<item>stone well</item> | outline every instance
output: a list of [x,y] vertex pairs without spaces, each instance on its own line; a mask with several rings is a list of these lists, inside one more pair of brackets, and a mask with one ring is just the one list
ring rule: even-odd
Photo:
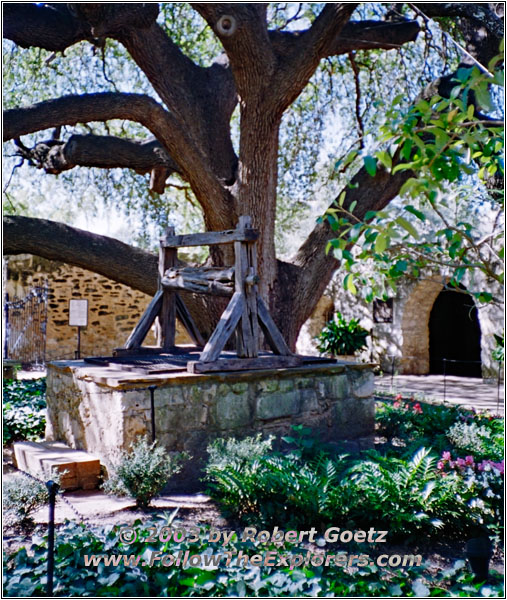
[[260,432],[267,434],[287,434],[293,425],[301,423],[311,428],[315,437],[326,442],[348,441],[350,449],[359,449],[370,443],[374,428],[373,372],[372,365],[349,363],[306,365],[297,368],[203,374],[190,374],[186,372],[147,375],[134,370],[127,372],[112,367],[96,366],[80,361],[60,361],[49,364],[47,384],[48,420],[46,436],[49,441],[63,441],[72,447],[88,451],[99,457],[106,466],[117,463],[121,450],[127,450],[138,435],[151,435],[151,410],[149,386],[157,386],[154,395],[156,438],[169,451],[188,451],[193,458],[182,474],[187,481],[197,481],[208,442],[217,437],[242,437]]

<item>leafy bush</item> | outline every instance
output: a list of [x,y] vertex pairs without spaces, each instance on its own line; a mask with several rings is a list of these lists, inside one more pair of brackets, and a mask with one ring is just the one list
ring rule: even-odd
[[181,470],[181,464],[189,456],[184,453],[176,453],[168,454],[164,448],[156,445],[156,441],[150,445],[144,436],[133,444],[129,453],[124,453],[118,465],[110,478],[104,485],[105,493],[130,496],[136,500],[136,506],[140,508],[146,508],[150,503],[160,492],[170,478]]
[[358,461],[349,471],[346,485],[350,490],[349,496],[354,497],[354,502],[348,509],[349,519],[361,524],[388,523],[390,536],[415,535],[424,530],[428,535],[438,534],[438,530],[445,529],[447,534],[452,534],[470,525],[470,510],[466,504],[458,502],[457,497],[462,487],[459,477],[440,478],[436,468],[437,457],[431,456],[429,450],[421,448],[409,461],[392,457],[384,457],[373,451],[367,460]]
[[442,456],[437,466],[445,479],[449,474],[458,475],[462,482],[460,493],[460,500],[470,506],[472,510],[478,512],[478,522],[488,526],[491,530],[500,534],[503,527],[504,490],[504,461],[496,462],[489,460],[475,461],[473,456],[469,455],[464,458],[460,457],[453,457],[449,451],[442,452]]
[[492,357],[496,362],[503,363],[504,361],[504,336],[500,335],[494,334],[495,342],[495,347],[492,352]]
[[319,352],[334,355],[352,355],[366,347],[366,339],[369,334],[368,331],[361,327],[357,319],[352,319],[347,322],[341,313],[337,312],[335,320],[329,321],[318,336],[318,348]]
[[7,382],[4,386],[3,421],[4,446],[18,440],[36,440],[44,436],[46,421],[46,378],[41,378],[36,380],[14,380]]
[[[276,525],[302,529],[314,524],[365,527],[381,522],[389,523],[390,536],[405,537],[423,532],[428,536],[445,535],[452,536],[465,531],[491,513],[491,503],[483,495],[477,484],[473,486],[458,473],[443,477],[437,466],[438,458],[423,448],[408,459],[384,456],[372,450],[363,458],[354,458],[344,455],[335,457],[321,450],[315,457],[309,458],[296,450],[285,454],[269,452],[262,456],[244,456],[238,461],[230,451],[231,461],[215,460],[207,465],[207,477],[211,494],[227,514],[246,524]],[[241,443],[228,440],[228,448]]]
[[378,405],[375,417],[378,427],[379,434],[385,436],[390,439],[395,438],[401,439],[408,443],[415,441],[419,444],[433,447],[447,444],[446,433],[451,426],[469,412],[458,406],[450,406],[442,404],[428,404],[424,402],[415,402],[412,397],[407,402],[399,393],[392,404],[386,402]]
[[208,457],[206,472],[213,470],[219,470],[230,464],[234,464],[240,467],[246,463],[263,456],[271,450],[274,438],[272,435],[263,440],[261,432],[256,437],[246,437],[240,441],[234,438],[221,439],[223,438],[216,439],[207,447]]
[[[15,473],[3,482],[3,506],[8,519],[26,525],[32,522],[32,514],[49,502],[49,492],[47,486],[42,481],[38,481],[20,473]],[[59,476],[51,477],[54,482],[59,483]]]
[[501,432],[496,433],[485,425],[480,425],[475,422],[458,422],[448,429],[447,436],[452,445],[463,454],[467,453],[473,456],[476,461],[482,459],[501,460],[503,457],[503,436]]
[[[144,523],[137,522],[132,525],[141,533],[133,544],[125,545],[118,538],[120,526],[101,528],[86,528],[81,524],[67,523],[59,528],[55,553],[55,596],[88,597],[313,597],[380,597],[403,596],[407,597],[440,596],[503,597],[502,577],[494,576],[488,585],[475,584],[463,561],[458,561],[452,569],[429,569],[425,566],[395,569],[369,566],[346,570],[332,564],[328,567],[303,567],[294,569],[262,566],[238,567],[233,560],[228,567],[224,558],[216,569],[202,567],[182,568],[164,567],[158,562],[150,566],[145,538],[150,527],[157,531],[167,523],[158,519]],[[47,535],[34,535],[29,548],[23,548],[5,560],[4,595],[8,597],[44,597],[47,568]],[[155,548],[165,554],[176,554],[187,550],[192,554],[216,553],[223,551],[241,550],[251,555],[266,548],[231,541],[225,548],[219,543],[210,543],[204,539],[195,543],[179,542],[166,542]],[[142,567],[120,561],[115,565],[85,566],[84,555],[123,554],[134,557],[139,556],[148,563]],[[302,548],[292,547],[289,552],[300,553]]]

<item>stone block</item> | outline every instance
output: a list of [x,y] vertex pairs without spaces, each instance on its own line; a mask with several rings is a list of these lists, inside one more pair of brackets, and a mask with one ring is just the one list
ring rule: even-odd
[[358,377],[353,379],[352,390],[352,395],[357,398],[367,398],[373,396],[375,384],[374,383],[374,376],[372,372],[365,372]]
[[256,415],[258,419],[264,420],[268,420],[295,415],[299,412],[301,403],[297,390],[293,389],[289,391],[263,395],[257,400]]
[[229,393],[217,399],[216,410],[216,426],[220,429],[231,429],[240,428],[248,425],[251,419],[251,413],[249,400],[247,395],[241,395],[229,392]]

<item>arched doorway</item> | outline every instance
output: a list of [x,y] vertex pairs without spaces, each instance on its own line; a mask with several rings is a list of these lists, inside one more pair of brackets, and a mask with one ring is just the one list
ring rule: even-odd
[[445,373],[452,375],[475,377],[481,377],[481,334],[476,307],[473,298],[468,294],[463,292],[444,290],[437,296],[430,314],[429,323],[429,346],[430,374],[443,374],[445,368]]

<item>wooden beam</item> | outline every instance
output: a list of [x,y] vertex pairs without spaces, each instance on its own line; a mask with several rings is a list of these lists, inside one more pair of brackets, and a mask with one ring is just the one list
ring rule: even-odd
[[267,342],[275,354],[287,356],[292,354],[283,337],[273,320],[266,305],[261,297],[257,296],[258,316],[259,322]]
[[[234,246],[235,250],[235,291],[240,293],[246,298],[240,323],[237,330],[237,353],[238,357],[245,357],[254,358],[258,356],[258,347],[257,303],[256,301],[257,289],[255,285],[247,285],[247,276],[254,277],[255,273],[252,263],[252,258],[255,256],[256,248],[253,248],[253,252],[250,251],[254,243],[239,242],[235,242]],[[246,231],[251,228],[251,218],[248,216],[241,216],[238,224],[238,228]]]
[[235,271],[234,267],[204,267],[177,267],[169,268],[164,274],[164,278],[171,279],[181,277],[187,280],[191,281],[195,280],[199,281],[217,281],[223,283],[232,283],[234,280]]
[[143,341],[160,311],[162,306],[163,294],[162,290],[158,290],[148,306],[137,324],[131,333],[125,344],[124,349],[129,350],[140,347]]
[[[175,346],[175,331],[176,307],[174,293],[166,288],[163,288],[163,297],[162,306],[159,315],[159,328],[158,343],[164,349],[169,349]],[[165,240],[170,237],[174,236],[174,227],[168,227],[164,236],[160,239],[159,258],[159,288],[163,287],[161,283],[164,273],[175,265],[177,256],[177,250],[173,248],[164,247]]]
[[243,230],[235,229],[218,232],[210,232],[181,235],[175,235],[166,237],[163,242],[163,246],[172,248],[198,246],[210,245],[227,244],[239,241],[248,242],[252,242],[257,240],[259,235],[257,230],[251,229]]
[[176,300],[176,313],[177,317],[180,321],[195,344],[200,347],[204,347],[206,343],[185,304],[182,298],[176,292],[175,296]]
[[205,294],[222,297],[231,297],[234,292],[234,286],[232,282],[228,283],[224,283],[213,279],[209,279],[204,277],[200,278],[197,275],[191,278],[191,279],[184,275],[171,275],[171,277],[165,276],[161,279],[161,286],[166,290],[177,290],[186,291],[190,293],[194,293]]
[[200,357],[200,362],[212,362],[217,360],[225,345],[235,329],[243,312],[244,303],[245,303],[242,293],[235,292],[224,312],[216,328],[207,343]]
[[195,361],[191,361],[187,363],[187,370],[191,373],[202,373],[222,371],[231,371],[250,370],[271,369],[295,367],[302,365],[304,361],[299,357],[294,355],[292,356],[274,356],[251,358],[219,359],[211,362]]

